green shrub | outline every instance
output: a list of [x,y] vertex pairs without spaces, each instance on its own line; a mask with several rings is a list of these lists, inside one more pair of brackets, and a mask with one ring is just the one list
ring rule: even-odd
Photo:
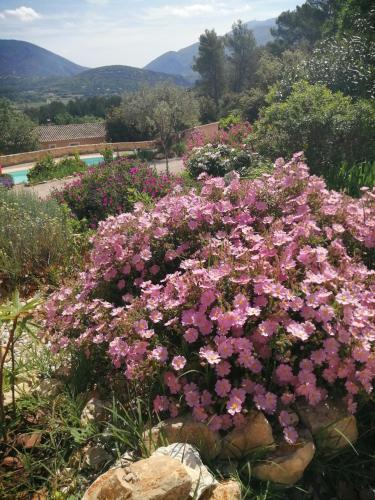
[[154,150],[146,150],[148,149],[142,150],[142,149],[137,151],[137,155],[136,155],[139,160],[144,161],[150,162],[154,159],[155,155],[155,154]]
[[73,230],[71,226],[69,213],[58,205],[55,200],[43,201],[31,193],[23,192],[17,192],[0,188],[0,294],[7,292],[17,286],[21,286],[26,289],[35,286],[41,282],[53,281],[64,266],[68,266],[74,252]]
[[106,163],[110,163],[114,158],[113,151],[111,148],[107,147],[104,150],[100,151],[100,153],[103,157],[104,162]]
[[80,158],[77,152],[73,157],[65,157],[57,163],[51,155],[47,154],[39,161],[35,165],[28,173],[27,175],[29,183],[37,183],[53,179],[60,179],[72,175],[76,173],[85,171],[87,167],[84,161],[80,159]]
[[233,125],[237,125],[241,123],[243,121],[241,117],[237,114],[232,113],[227,116],[220,119],[219,123],[219,127],[220,129],[229,130]]
[[262,110],[260,119],[256,123],[254,127],[254,145],[259,153],[273,159],[281,156],[288,157],[299,149],[304,151],[312,173],[329,177],[330,171],[345,163],[351,165],[375,160],[375,144],[373,140],[375,133],[375,103],[368,100],[359,100],[355,102],[349,97],[345,97],[341,92],[334,93],[322,85],[311,85],[305,82],[299,82],[293,86],[293,90],[290,96],[283,102],[274,102]]
[[186,153],[186,143],[182,141],[180,141],[171,146],[171,150],[174,155],[180,158],[181,157]]

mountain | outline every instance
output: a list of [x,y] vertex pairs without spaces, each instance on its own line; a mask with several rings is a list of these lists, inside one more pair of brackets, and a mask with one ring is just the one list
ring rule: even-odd
[[[145,66],[144,69],[167,73],[170,74],[181,75],[191,83],[195,81],[198,75],[191,69],[194,58],[198,53],[199,42],[197,42],[178,51],[170,51],[163,54],[152,61]],[[263,45],[272,40],[270,29],[275,26],[276,17],[262,21],[250,21],[246,23],[247,27],[252,30],[258,45]]]
[[126,66],[106,66],[83,71],[76,75],[67,77],[50,77],[46,78],[28,77],[0,77],[0,97],[4,97],[21,102],[38,102],[48,100],[55,100],[85,96],[104,96],[117,95],[127,92],[136,90],[145,85],[152,86],[166,82],[185,87],[189,87],[189,82],[180,75],[174,75]]
[[27,42],[15,40],[0,40],[0,78],[15,77],[27,78],[60,77],[73,76],[87,69],[49,51],[33,44]]
[[62,79],[51,85],[51,89],[57,92],[86,95],[111,95],[136,90],[145,84],[151,86],[166,82],[186,87],[190,84],[180,75],[175,75],[157,72],[128,66],[116,65],[113,66],[105,66],[93,69],[87,70],[73,77]]

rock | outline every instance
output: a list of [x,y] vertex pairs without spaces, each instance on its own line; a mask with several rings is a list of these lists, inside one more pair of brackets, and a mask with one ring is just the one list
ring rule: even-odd
[[200,500],[241,500],[241,489],[239,483],[232,480],[231,480],[220,483],[204,493]]
[[297,403],[296,408],[302,422],[311,432],[316,440],[317,447],[329,449],[333,451],[348,446],[356,441],[358,437],[358,433],[357,424],[355,416],[348,413],[345,406],[342,402],[329,399],[313,407],[303,403]]
[[156,449],[167,444],[180,443],[187,443],[195,446],[203,457],[209,460],[213,459],[219,454],[221,446],[219,435],[203,423],[197,422],[188,417],[178,417],[174,419],[164,420],[150,430],[146,431],[143,436],[143,441],[146,448],[152,452]]
[[94,470],[100,470],[106,463],[110,462],[113,458],[105,449],[99,446],[88,446],[84,451],[84,460],[87,465]]
[[126,468],[121,468],[111,469],[97,479],[88,489],[83,496],[83,500],[187,500],[192,485],[192,481],[185,467],[176,459],[166,456],[159,455],[142,460],[135,463]]
[[96,424],[105,422],[107,417],[107,412],[106,408],[111,404],[108,402],[102,401],[102,400],[94,396],[87,403],[82,411],[80,419],[82,427],[87,425],[96,423]]
[[132,451],[128,451],[121,455],[121,456],[114,464],[111,468],[114,468],[127,467],[136,461],[135,453]]
[[306,468],[313,458],[315,451],[315,446],[309,433],[305,432],[299,439],[295,445],[290,445],[284,442],[277,447],[276,451],[269,455],[260,463],[252,468],[252,474],[256,477],[261,480],[290,485],[298,481],[302,476]]
[[155,456],[161,455],[165,456],[169,456],[178,460],[185,466],[188,473],[192,480],[192,485],[190,493],[191,498],[200,498],[203,492],[210,488],[217,483],[214,477],[203,463],[197,450],[192,445],[184,443],[175,443],[168,446],[158,448],[151,456]]
[[46,398],[52,398],[58,396],[62,392],[64,387],[63,383],[59,380],[51,378],[52,379],[45,379],[41,381],[39,385],[35,388],[34,392],[40,396]]
[[225,436],[222,441],[222,449],[220,453],[220,458],[239,458],[248,454],[258,449],[274,447],[274,440],[271,426],[262,412],[256,411],[252,411],[246,418],[245,424],[242,426],[234,429]]

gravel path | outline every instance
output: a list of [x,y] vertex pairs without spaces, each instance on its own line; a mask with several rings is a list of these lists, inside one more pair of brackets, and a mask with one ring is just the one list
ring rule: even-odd
[[[50,195],[53,190],[63,188],[67,184],[69,184],[72,180],[72,176],[71,178],[58,180],[50,181],[32,186],[26,186],[23,184],[18,184],[13,188],[17,191],[26,191],[35,193],[38,196],[43,199],[45,199]],[[181,159],[173,159],[169,161],[169,169],[171,173],[177,174],[183,172],[183,163]],[[165,160],[161,160],[153,163],[153,166],[155,166],[158,172],[165,172]],[[20,165],[16,167],[19,169],[25,168],[26,165]]]

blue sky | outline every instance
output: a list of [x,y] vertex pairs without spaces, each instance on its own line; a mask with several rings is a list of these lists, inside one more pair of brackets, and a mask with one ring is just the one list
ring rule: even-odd
[[141,67],[157,56],[169,50],[177,50],[196,41],[205,28],[215,28],[219,34],[225,34],[236,19],[247,21],[255,19],[262,20],[277,16],[283,10],[292,9],[304,1],[292,0],[100,0],[0,0],[0,38],[26,40],[53,51],[82,65],[92,67],[110,64],[124,64]]

